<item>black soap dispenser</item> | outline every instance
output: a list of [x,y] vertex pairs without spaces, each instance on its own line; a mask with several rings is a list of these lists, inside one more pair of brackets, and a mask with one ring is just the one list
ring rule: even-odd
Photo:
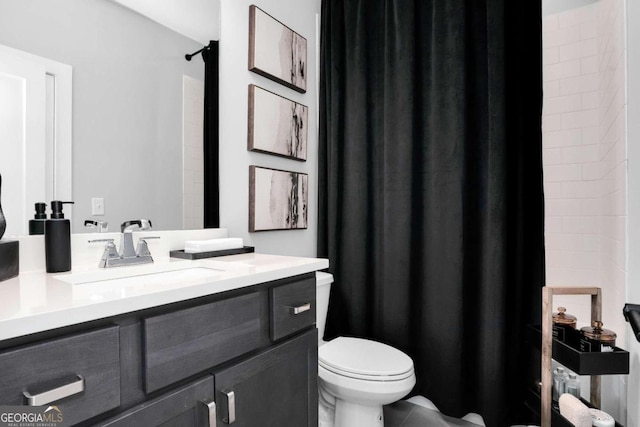
[[75,202],[51,201],[51,208],[52,211],[50,219],[45,220],[45,246],[46,270],[48,273],[65,272],[71,270],[71,255],[70,232],[70,220],[64,219],[63,204],[71,204]]
[[33,219],[29,221],[29,235],[43,235],[45,232],[46,208],[47,204],[38,202],[40,203],[35,203],[35,210],[36,212]]

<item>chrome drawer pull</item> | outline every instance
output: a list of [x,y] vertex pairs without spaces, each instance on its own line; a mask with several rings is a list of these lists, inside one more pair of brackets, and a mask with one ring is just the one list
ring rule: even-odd
[[307,303],[305,304],[300,306],[294,307],[290,307],[294,315],[297,315],[310,310],[311,308],[311,303]]
[[203,419],[208,420],[208,427],[217,427],[217,420],[216,405],[215,401],[200,401],[199,404],[201,409],[204,414]]
[[223,419],[224,423],[231,424],[236,420],[235,407],[235,393],[230,390],[226,390],[222,392],[227,398],[227,412],[228,416]]
[[80,375],[76,375],[76,380],[72,382],[50,390],[37,394],[33,395],[27,391],[24,391],[23,394],[27,400],[27,406],[38,406],[47,404],[83,392],[85,388],[85,379]]

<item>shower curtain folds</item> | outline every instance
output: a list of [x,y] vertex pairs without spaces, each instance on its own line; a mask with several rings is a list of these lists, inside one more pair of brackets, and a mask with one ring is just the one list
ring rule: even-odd
[[524,342],[524,326],[539,319],[540,289],[544,282],[544,213],[542,184],[541,110],[542,106],[541,59],[541,1],[477,0],[323,0],[321,46],[318,256],[328,256],[335,280],[328,317],[327,336],[354,335],[384,341],[408,353],[414,359],[418,381],[413,393],[427,396],[447,415],[460,416],[468,412],[480,412],[492,427],[529,421],[523,407],[528,355]]

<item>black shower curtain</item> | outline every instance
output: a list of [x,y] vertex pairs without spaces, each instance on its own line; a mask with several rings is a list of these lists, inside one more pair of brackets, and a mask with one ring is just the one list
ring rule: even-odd
[[544,282],[543,207],[541,144],[541,0],[322,0],[319,177],[319,217],[318,256],[328,256],[334,278],[326,337],[353,335],[377,339],[406,351],[414,359],[418,381],[413,393],[426,395],[446,414],[460,416],[470,411],[481,413],[492,427],[528,419],[523,410],[527,365],[523,326],[539,319],[541,286]]
[[204,173],[204,210],[203,214],[204,228],[219,228],[219,140],[219,41],[210,41],[209,45],[202,52],[202,57],[205,63],[204,113],[203,145]]

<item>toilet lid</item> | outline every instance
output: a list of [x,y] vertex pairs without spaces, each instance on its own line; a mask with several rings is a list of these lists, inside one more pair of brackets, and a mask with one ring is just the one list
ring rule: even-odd
[[396,380],[403,379],[413,374],[413,362],[411,358],[401,351],[385,344],[374,341],[358,338],[339,337],[319,347],[319,366],[342,375],[371,380]]

